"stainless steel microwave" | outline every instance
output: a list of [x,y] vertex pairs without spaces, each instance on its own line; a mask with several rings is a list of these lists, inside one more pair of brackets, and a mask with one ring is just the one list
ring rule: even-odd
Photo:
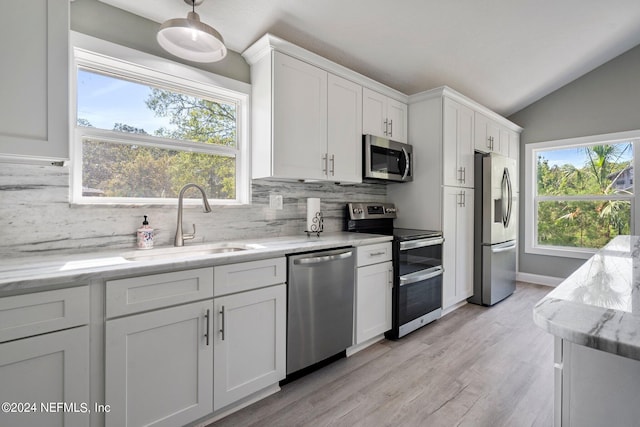
[[380,180],[396,182],[407,182],[413,180],[412,153],[412,146],[408,144],[398,142],[370,135],[363,135],[363,180]]

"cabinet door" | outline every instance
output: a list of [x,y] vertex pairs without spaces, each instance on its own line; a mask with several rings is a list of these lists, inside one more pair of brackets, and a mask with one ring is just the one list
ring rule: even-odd
[[509,158],[510,144],[510,137],[511,131],[508,129],[500,126],[499,131],[499,143],[494,152]]
[[359,344],[369,339],[379,335],[391,329],[391,316],[392,302],[391,304],[393,281],[393,271],[392,262],[386,262],[357,268],[356,309],[356,344]]
[[275,177],[298,179],[322,179],[326,177],[327,160],[326,156],[327,140],[327,72],[281,53],[274,52],[273,75],[273,173]]
[[105,426],[170,426],[183,425],[213,412],[213,366],[212,301],[204,301],[106,321],[105,366],[105,402],[111,406],[111,412],[105,414]]
[[215,308],[214,337],[214,370],[215,374],[214,391],[214,409],[217,410],[266,387],[273,385],[285,377],[286,359],[286,285],[282,284],[257,290],[239,293],[214,299]]
[[515,159],[518,165],[519,160],[520,144],[520,134],[516,132],[510,131],[509,134],[509,151],[508,156],[513,159]]
[[403,103],[390,98],[388,97],[387,102],[388,137],[393,140],[398,142],[407,143],[407,105]]
[[474,153],[473,138],[474,114],[472,110],[448,98],[443,98],[443,179],[444,185],[451,186],[462,186],[472,188],[474,175],[473,170]]
[[[90,401],[89,390],[89,339],[88,326],[80,327],[0,344],[0,402],[33,403],[37,406],[35,412],[25,413],[12,413],[0,412],[0,426],[58,426],[62,427],[85,426],[89,425],[89,413],[82,413],[82,403],[88,405]],[[61,410],[54,407],[51,413],[44,412],[40,405],[58,402],[75,403],[78,412]]]
[[474,233],[474,189],[462,189],[462,205],[457,207],[456,228],[456,298],[457,302],[463,301],[467,298],[473,296],[473,275],[474,259],[473,255]]
[[443,187],[443,233],[445,240],[443,247],[443,310],[473,295],[473,246],[474,220],[473,216],[474,206],[474,190],[456,187]]
[[362,182],[362,86],[329,73],[328,78],[328,145],[329,167],[327,178],[341,182],[358,183]]
[[480,113],[475,113],[475,140],[474,144],[476,150],[486,153],[499,151],[500,139],[500,127],[497,123]]
[[[3,59],[3,64],[0,68],[0,92],[3,98],[0,107],[0,154],[40,159],[59,160],[69,159],[68,143],[68,57],[69,1],[30,1],[4,2],[0,16],[0,55]],[[24,33],[24,23],[27,16],[29,21],[28,35],[17,42],[15,35]]]
[[387,97],[367,88],[363,88],[363,115],[362,130],[363,134],[369,134],[384,138],[388,138],[387,129],[388,124],[387,119]]

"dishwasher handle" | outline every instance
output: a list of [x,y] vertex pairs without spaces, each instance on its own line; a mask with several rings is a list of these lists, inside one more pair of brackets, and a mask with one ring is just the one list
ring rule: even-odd
[[353,250],[349,248],[349,250],[339,253],[331,255],[321,256],[313,256],[304,258],[296,259],[292,262],[296,265],[303,265],[318,264],[332,261],[337,260],[346,259],[353,256]]

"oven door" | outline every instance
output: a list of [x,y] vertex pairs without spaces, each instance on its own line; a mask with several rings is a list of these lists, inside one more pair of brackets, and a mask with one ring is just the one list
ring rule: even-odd
[[429,269],[415,272],[399,277],[397,308],[398,311],[399,337],[422,325],[416,325],[407,332],[403,333],[403,326],[408,324],[424,316],[441,308],[442,294],[442,276],[443,270],[441,266],[437,266]]
[[402,277],[419,271],[431,269],[442,265],[442,245],[444,240],[441,236],[434,238],[429,238],[403,241],[398,244],[397,260],[398,264],[398,275]]

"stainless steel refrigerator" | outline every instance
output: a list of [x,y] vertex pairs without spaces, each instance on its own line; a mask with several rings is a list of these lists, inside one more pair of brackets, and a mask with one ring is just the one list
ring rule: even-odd
[[474,295],[468,299],[469,302],[489,306],[499,302],[513,293],[515,289],[517,237],[518,178],[515,160],[494,154],[475,153],[475,201],[474,212],[475,216],[474,239]]

